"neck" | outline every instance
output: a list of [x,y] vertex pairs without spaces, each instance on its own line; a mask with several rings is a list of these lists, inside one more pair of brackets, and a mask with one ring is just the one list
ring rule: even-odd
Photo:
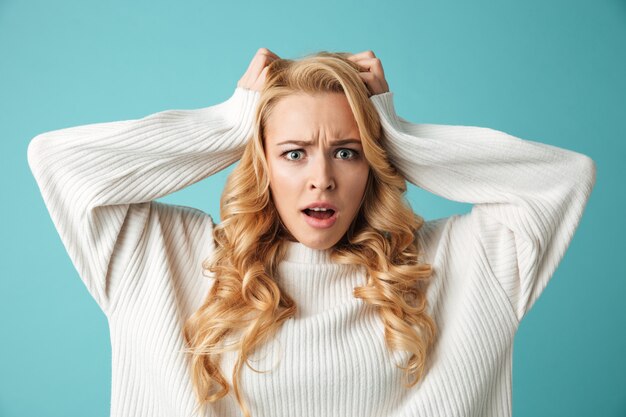
[[354,287],[366,285],[365,268],[331,262],[331,249],[322,250],[310,248],[299,242],[284,241],[286,251],[284,260],[278,265],[277,275],[275,279],[281,289],[295,301],[298,311],[295,317],[302,318],[309,317],[351,302],[361,302],[353,297],[353,292]]

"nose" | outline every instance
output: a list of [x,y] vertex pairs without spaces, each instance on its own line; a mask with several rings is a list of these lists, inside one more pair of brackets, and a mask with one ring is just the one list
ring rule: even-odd
[[336,185],[332,165],[324,156],[319,156],[311,165],[311,173],[309,183],[309,190],[317,189],[323,191],[330,191],[335,189]]

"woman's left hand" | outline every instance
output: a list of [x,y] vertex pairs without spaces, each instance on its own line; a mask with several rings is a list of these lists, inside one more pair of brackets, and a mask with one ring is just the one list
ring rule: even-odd
[[371,94],[372,95],[381,94],[389,91],[389,87],[385,77],[383,68],[380,60],[370,49],[356,54],[350,55],[346,58],[356,63],[363,69],[359,74],[363,80]]

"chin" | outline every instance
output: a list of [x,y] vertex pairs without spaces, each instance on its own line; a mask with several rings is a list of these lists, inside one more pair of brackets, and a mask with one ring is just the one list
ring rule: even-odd
[[340,239],[308,239],[304,238],[302,239],[298,239],[300,243],[310,248],[318,250],[324,250],[332,248]]

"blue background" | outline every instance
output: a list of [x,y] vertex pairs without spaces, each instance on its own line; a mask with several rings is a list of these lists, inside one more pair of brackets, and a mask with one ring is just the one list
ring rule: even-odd
[[[0,104],[2,219],[0,299],[0,416],[109,416],[111,356],[107,321],[78,277],[47,212],[25,159],[28,141],[40,132],[81,124],[137,118],[165,109],[205,107],[228,99],[258,47],[267,47],[282,57],[295,58],[320,49],[355,52],[371,49],[381,58],[399,115],[414,122],[488,126],[517,136],[574,150],[591,156],[597,163],[597,183],[579,228],[551,283],[521,324],[514,345],[513,416],[626,416],[626,296],[624,191],[626,147],[626,0],[482,1],[330,2],[297,2],[119,1],[0,1]],[[229,170],[166,197],[162,201],[199,207],[218,218],[220,193]],[[411,186],[408,195],[413,209],[429,219],[470,211],[470,205],[452,202]]]

